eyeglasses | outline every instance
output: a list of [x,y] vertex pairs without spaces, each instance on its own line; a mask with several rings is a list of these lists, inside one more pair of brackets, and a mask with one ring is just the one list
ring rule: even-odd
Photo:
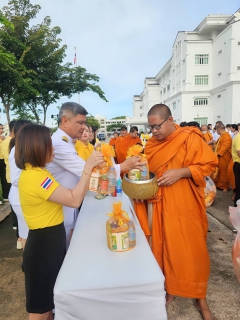
[[162,125],[163,125],[163,123],[167,121],[169,118],[170,117],[167,118],[162,122],[158,125],[149,126],[151,125],[147,126],[149,130],[153,131],[155,129],[156,130],[160,130]]

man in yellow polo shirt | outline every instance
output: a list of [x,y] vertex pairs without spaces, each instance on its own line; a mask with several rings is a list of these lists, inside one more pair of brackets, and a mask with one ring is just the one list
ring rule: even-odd
[[235,206],[237,206],[236,203],[240,198],[240,133],[239,133],[233,138],[232,145],[232,156],[234,164],[233,169],[235,177],[235,187],[236,185],[235,191],[236,193],[234,201]]

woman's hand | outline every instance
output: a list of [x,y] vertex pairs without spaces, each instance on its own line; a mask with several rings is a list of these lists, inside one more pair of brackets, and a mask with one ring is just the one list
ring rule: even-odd
[[86,163],[85,167],[89,168],[91,170],[95,167],[102,163],[103,161],[104,163],[104,158],[102,153],[99,151],[94,151],[87,160]]

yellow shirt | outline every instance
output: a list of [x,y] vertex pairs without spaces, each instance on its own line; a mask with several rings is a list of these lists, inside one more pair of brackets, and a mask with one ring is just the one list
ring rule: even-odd
[[63,215],[62,205],[49,201],[48,199],[56,188],[60,185],[51,174],[45,168],[33,167],[27,163],[26,170],[22,170],[19,180],[18,184],[20,200],[21,205],[23,213],[29,229],[41,229],[47,227],[58,225],[62,223],[64,218]]
[[80,141],[78,139],[75,144],[75,148],[78,155],[80,157],[84,160],[86,161],[93,152],[94,150],[94,148],[92,144],[88,143],[88,145],[86,145]]
[[6,166],[6,179],[8,183],[11,183],[10,178],[10,169],[8,160],[9,154],[9,146],[10,140],[13,138],[9,136],[8,135],[4,141],[2,141],[1,147],[2,145],[2,150],[4,158],[4,159]]
[[232,141],[232,154],[233,162],[237,162],[240,163],[240,158],[237,153],[240,149],[240,133],[236,134]]

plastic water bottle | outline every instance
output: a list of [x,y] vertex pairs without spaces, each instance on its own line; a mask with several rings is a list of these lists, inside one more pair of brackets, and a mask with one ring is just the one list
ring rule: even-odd
[[129,244],[129,248],[132,248],[136,246],[136,231],[135,226],[133,222],[133,221],[130,220],[128,223],[129,228],[128,231]]
[[121,197],[122,195],[122,183],[121,178],[119,178],[116,184],[116,193],[117,197]]
[[143,166],[140,168],[142,169],[140,179],[141,181],[148,180],[149,180],[149,171],[148,162],[146,158],[145,154],[144,155],[143,153],[141,162],[143,161],[147,163]]
[[107,174],[108,180],[108,194],[110,194],[114,193],[116,184],[116,172],[114,167],[111,167]]

